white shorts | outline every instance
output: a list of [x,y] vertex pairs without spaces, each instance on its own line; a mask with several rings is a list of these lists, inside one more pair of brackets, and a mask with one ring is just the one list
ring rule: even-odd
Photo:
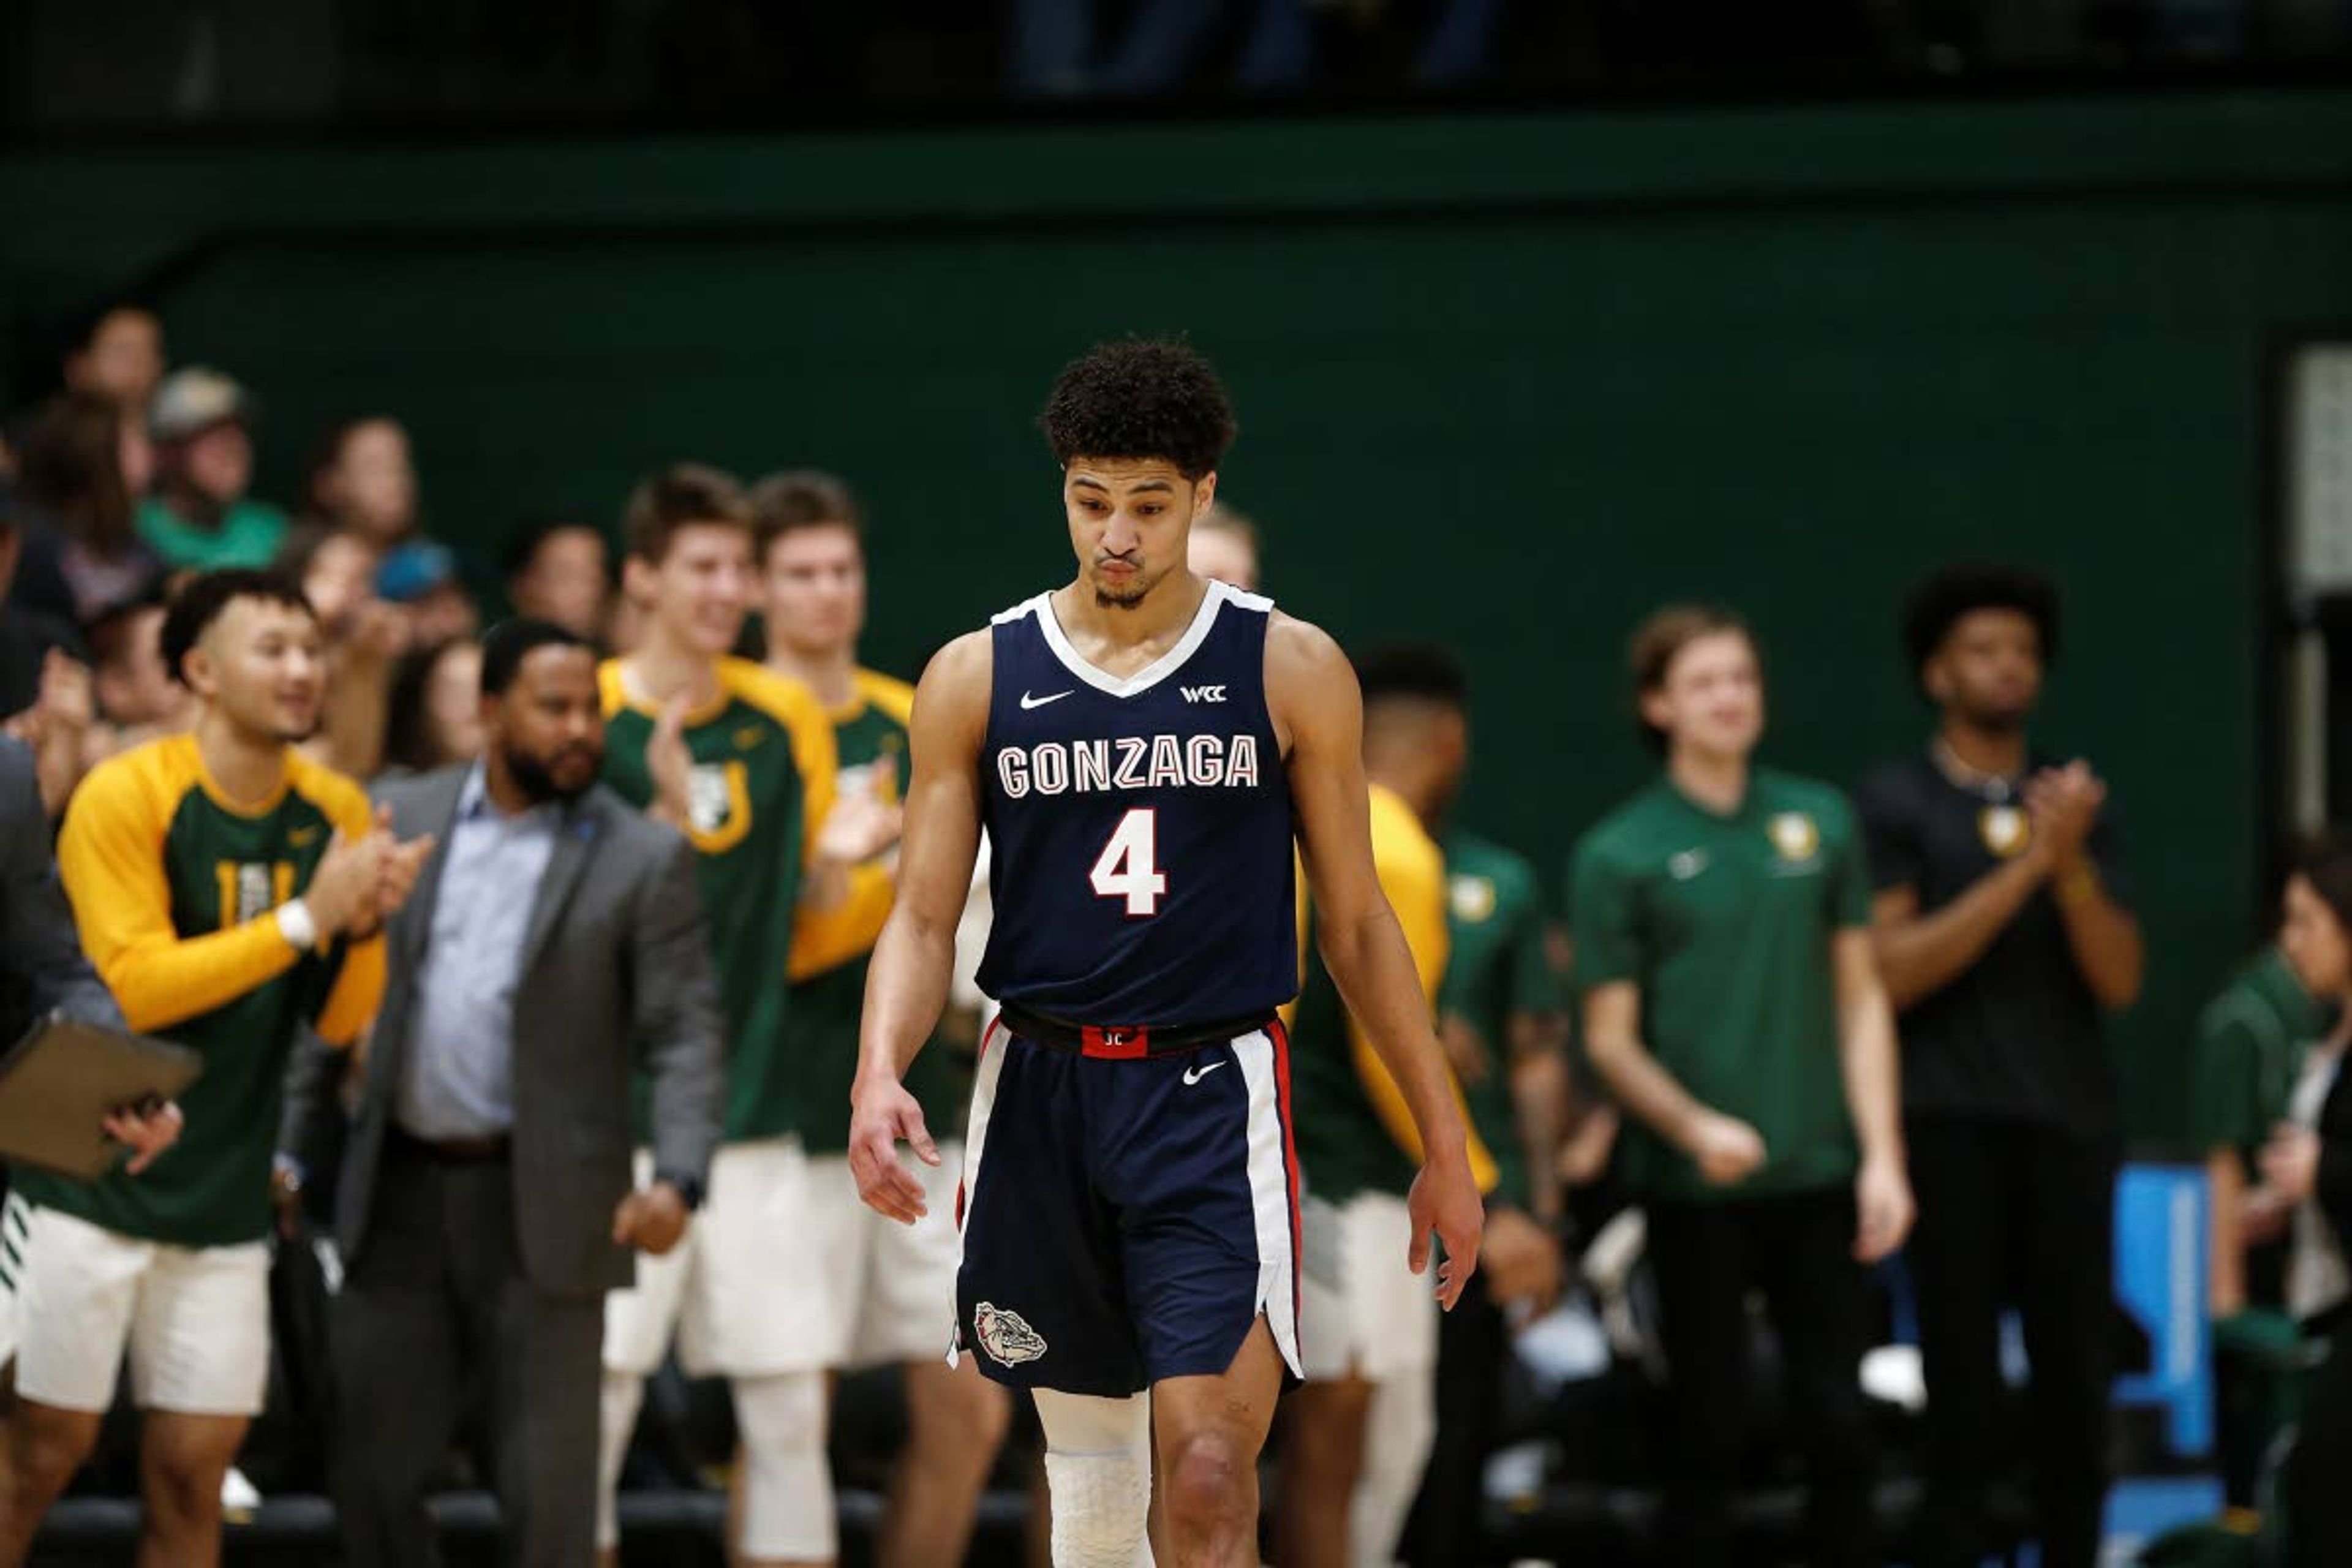
[[[809,1277],[817,1264],[805,1243],[819,1208],[812,1194],[808,1160],[796,1140],[777,1139],[722,1145],[712,1157],[707,1197],[678,1245],[664,1257],[636,1255],[635,1285],[606,1295],[604,1363],[608,1370],[647,1376],[658,1367],[674,1334],[681,1364],[690,1375],[745,1378],[820,1369],[829,1365],[830,1344],[819,1341],[824,1323],[810,1310]],[[651,1180],[651,1155],[641,1150],[635,1163],[640,1185]]]
[[941,1359],[954,1340],[960,1244],[954,1207],[964,1159],[961,1141],[941,1140],[940,1166],[928,1166],[903,1149],[899,1158],[922,1184],[928,1214],[911,1227],[882,1215],[862,1203],[845,1155],[812,1155],[804,1160],[807,1202],[793,1248],[804,1263],[779,1311],[789,1321],[803,1324],[810,1343],[824,1352],[824,1366],[844,1369]]
[[216,1247],[186,1247],[124,1236],[53,1209],[27,1205],[21,1261],[16,1270],[17,1390],[25,1397],[57,1408],[103,1414],[113,1403],[120,1369],[128,1348],[134,1401],[142,1409],[205,1415],[252,1416],[263,1407],[269,1361],[268,1243],[262,1241]]
[[1303,1268],[1300,1333],[1304,1377],[1310,1382],[1338,1380],[1350,1374],[1379,1383],[1402,1375],[1433,1372],[1436,1364],[1440,1321],[1433,1273],[1415,1276],[1406,1262],[1412,1227],[1404,1198],[1387,1194],[1365,1192],[1338,1206],[1303,1194],[1301,1214]]

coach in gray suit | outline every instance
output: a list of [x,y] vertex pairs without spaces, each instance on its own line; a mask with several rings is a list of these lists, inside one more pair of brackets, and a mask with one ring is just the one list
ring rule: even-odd
[[[482,675],[486,754],[482,763],[383,784],[398,834],[438,837],[413,898],[389,929],[389,977],[339,1183],[335,1226],[346,1268],[331,1330],[338,1402],[335,1492],[350,1564],[407,1568],[436,1560],[424,1495],[474,1389],[488,1400],[509,1561],[532,1568],[585,1568],[593,1562],[603,1296],[632,1280],[631,1246],[659,1254],[682,1235],[719,1131],[723,1089],[721,1028],[690,848],[597,785],[604,731],[592,649],[574,635],[542,622],[512,621],[485,637]],[[651,1076],[655,1180],[633,1189],[630,1082],[640,1066]]]

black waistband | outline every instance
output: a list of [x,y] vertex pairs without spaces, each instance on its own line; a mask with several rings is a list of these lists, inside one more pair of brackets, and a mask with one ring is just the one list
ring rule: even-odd
[[1274,1013],[1205,1023],[1150,1026],[1098,1026],[1076,1025],[1037,1014],[1015,1003],[1006,1003],[1001,1009],[1001,1021],[1010,1035],[1045,1047],[1087,1056],[1119,1059],[1179,1054],[1229,1041],[1275,1026]]
[[394,1121],[387,1126],[387,1144],[394,1148],[404,1148],[438,1162],[451,1163],[478,1163],[506,1159],[510,1152],[511,1136],[504,1133],[454,1139],[430,1139],[419,1137]]

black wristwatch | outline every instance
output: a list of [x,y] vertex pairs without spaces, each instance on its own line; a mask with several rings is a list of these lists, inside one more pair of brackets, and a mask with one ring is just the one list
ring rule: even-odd
[[689,1213],[698,1211],[702,1205],[705,1194],[704,1182],[698,1177],[667,1169],[656,1169],[654,1174],[654,1181],[671,1185],[679,1194]]

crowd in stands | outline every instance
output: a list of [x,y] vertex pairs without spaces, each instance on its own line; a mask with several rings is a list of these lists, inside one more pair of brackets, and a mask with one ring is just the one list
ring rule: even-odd
[[[1865,1279],[1906,1240],[1928,1365],[1928,1542],[1955,1563],[2000,1543],[1984,1499],[2021,1455],[2032,1477],[2050,1563],[2092,1562],[2105,1484],[2111,1194],[2121,1140],[2100,1018],[2134,999],[2143,963],[2126,875],[2102,816],[2106,787],[2085,765],[2027,750],[2024,728],[2058,638],[2056,597],[2032,574],[1983,570],[1935,576],[1911,607],[1913,668],[1941,724],[1934,750],[1877,773],[1855,795],[1747,766],[1763,721],[1762,676],[1745,625],[1716,610],[1673,610],[1645,622],[1632,648],[1636,705],[1667,772],[1584,839],[1570,880],[1573,958],[1524,860],[1446,820],[1469,755],[1466,684],[1442,650],[1392,648],[1360,661],[1381,849],[1444,868],[1418,917],[1456,962],[1433,993],[1454,1067],[1496,1165],[1481,1296],[1456,1321],[1409,1325],[1393,1354],[1310,1374],[1282,1450],[1286,1563],[1315,1562],[1355,1529],[1354,1562],[1385,1560],[1378,1536],[1432,1563],[1475,1530],[1501,1418],[1489,1399],[1514,1330],[1584,1288],[1638,1310],[1599,1251],[1629,1197],[1645,1207],[1663,1331],[1626,1329],[1628,1356],[1676,1360],[1662,1456],[1678,1562],[1728,1562],[1748,1370],[1746,1300],[1767,1297],[1798,1388],[1790,1427],[1816,1483],[1809,1546],[1818,1562],[1874,1562],[1869,1412],[1850,1373],[1875,1331]],[[551,516],[520,528],[501,562],[506,606],[486,618],[450,546],[423,527],[415,454],[393,414],[347,420],[322,439],[290,510],[254,496],[253,396],[229,373],[171,363],[158,316],[130,304],[99,312],[58,367],[60,389],[7,429],[0,540],[0,718],[34,756],[43,805],[59,819],[93,767],[189,724],[193,695],[166,661],[174,584],[239,568],[268,572],[316,620],[328,693],[308,760],[358,781],[426,775],[486,756],[486,726],[534,650],[604,653],[611,782],[706,845],[744,781],[719,771],[717,805],[702,798],[703,744],[771,725],[789,750],[830,714],[843,806],[793,846],[792,872],[851,908],[894,837],[908,690],[852,662],[866,571],[856,499],[827,476],[783,473],[755,488],[685,465],[640,488],[618,552],[599,523]],[[2212,1263],[2233,1494],[2249,1501],[2315,1340],[2343,1319],[2352,1188],[2352,1095],[2330,1096],[2352,1012],[2352,858],[2315,848],[2286,888],[2281,941],[2234,981],[2202,1021],[2199,1100],[2215,1192]],[[754,1497],[748,1516],[781,1562],[834,1551],[832,1533],[795,1534],[808,1509],[805,1436],[822,1384],[720,1367],[733,1377]],[[975,1380],[934,1384],[909,1371],[919,1469],[968,1520],[1009,1415]],[[2321,1373],[2289,1485],[2327,1527],[2328,1466],[2352,1447],[2352,1352]],[[734,616],[757,601],[812,640],[693,647],[704,569],[733,575]],[[647,1375],[681,1310],[674,1296],[642,1362],[605,1365],[604,1484],[609,1493]],[[2021,1310],[2035,1356],[2030,1442],[2008,1448],[1994,1339],[2006,1309]],[[819,994],[823,915],[785,923],[797,1007],[855,1035],[856,985]],[[1257,586],[1256,528],[1221,506],[1194,536],[1195,569],[1246,590]],[[773,1130],[738,1102],[719,1157],[743,1171]],[[1298,1029],[1347,1038],[1343,1010],[1310,973]],[[484,626],[509,614],[535,638],[519,653]],[[1897,1016],[1906,1045],[1899,1110],[1891,1043]],[[1383,1136],[1373,1106],[1342,1138]],[[690,674],[722,669],[697,705]]]

